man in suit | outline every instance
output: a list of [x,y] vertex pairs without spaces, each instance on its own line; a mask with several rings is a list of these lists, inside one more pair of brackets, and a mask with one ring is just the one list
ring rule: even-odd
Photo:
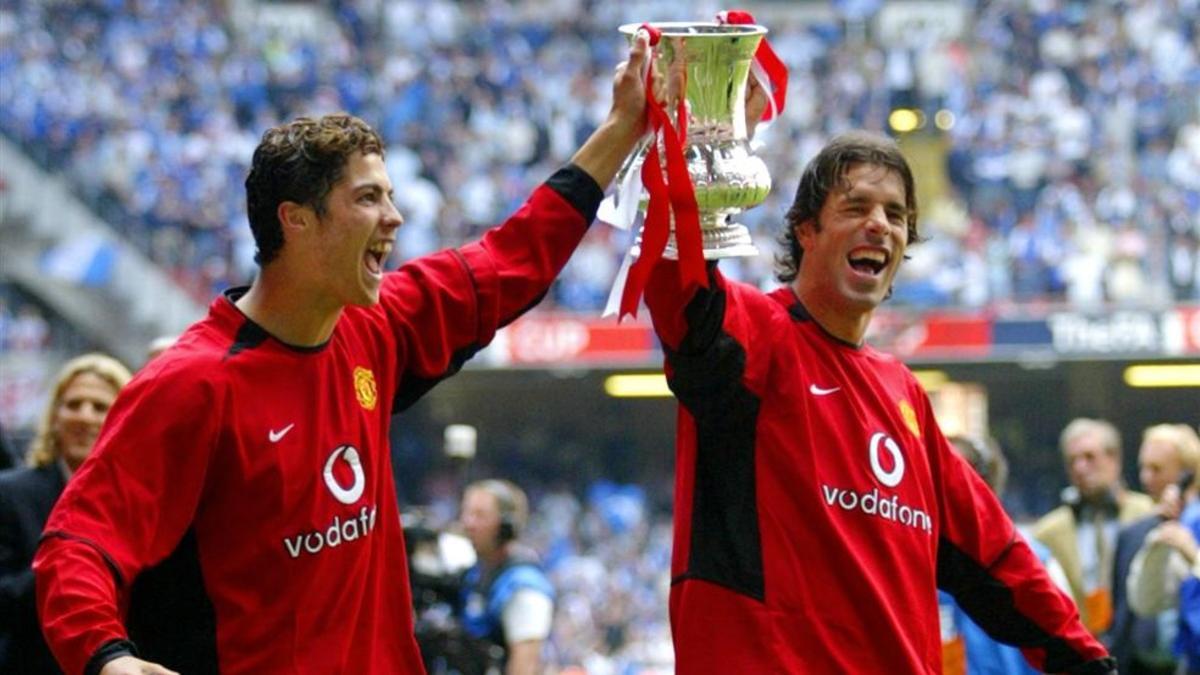
[[1171,609],[1150,617],[1138,617],[1130,606],[1126,584],[1135,555],[1142,546],[1147,534],[1166,519],[1179,516],[1161,500],[1168,485],[1193,482],[1200,462],[1200,449],[1178,430],[1178,425],[1156,425],[1145,429],[1139,452],[1139,478],[1143,488],[1157,505],[1157,512],[1124,526],[1119,532],[1114,556],[1113,587],[1114,621],[1105,639],[1111,654],[1117,658],[1122,672],[1134,675],[1168,675],[1175,672],[1177,664],[1170,650],[1177,622],[1176,610]]
[[1113,609],[1113,554],[1119,527],[1153,512],[1153,500],[1146,495],[1126,489],[1121,479],[1121,441],[1117,430],[1109,421],[1079,418],[1067,424],[1060,438],[1060,446],[1067,474],[1071,484],[1064,492],[1063,504],[1045,515],[1033,526],[1032,535],[1047,546],[1063,568],[1084,624],[1097,636],[1104,634],[1112,625]]

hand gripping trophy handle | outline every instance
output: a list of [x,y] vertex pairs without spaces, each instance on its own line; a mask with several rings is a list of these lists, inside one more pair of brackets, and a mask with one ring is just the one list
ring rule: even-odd
[[[763,202],[771,189],[771,178],[763,161],[750,152],[745,117],[745,92],[755,52],[768,31],[764,27],[750,24],[732,25],[712,23],[668,22],[652,24],[662,32],[662,38],[654,48],[653,66],[667,84],[667,100],[663,103],[677,130],[681,123],[676,117],[680,95],[686,97],[686,135],[683,152],[699,209],[703,252],[706,259],[756,256],[758,252],[746,227],[732,221],[735,215]],[[644,143],[623,168],[618,183],[628,171],[639,171],[648,149]],[[678,257],[673,228],[663,257],[674,259]],[[621,25],[620,32],[632,40],[640,24]],[[640,207],[644,212],[647,199],[642,195]],[[633,254],[638,255],[640,236]]]

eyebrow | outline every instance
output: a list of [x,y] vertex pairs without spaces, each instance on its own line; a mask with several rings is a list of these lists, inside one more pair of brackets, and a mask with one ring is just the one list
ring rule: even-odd
[[391,189],[384,191],[381,184],[373,182],[367,182],[354,187],[353,192],[357,194],[365,192],[363,191],[381,193],[385,193],[390,197],[394,197],[394,189]]
[[[871,199],[863,195],[846,192],[844,199],[844,204],[850,206],[860,206],[870,202]],[[908,211],[907,207],[902,203],[894,201],[889,201],[884,204],[885,210],[894,212],[905,213]]]

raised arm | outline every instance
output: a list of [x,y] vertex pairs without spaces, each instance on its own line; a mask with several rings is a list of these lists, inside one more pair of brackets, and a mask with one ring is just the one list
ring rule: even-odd
[[570,161],[587,173],[602,189],[607,187],[646,130],[645,95],[642,72],[649,56],[648,37],[641,31],[635,38],[626,61],[618,65],[614,79],[612,106],[607,118],[576,153]]
[[583,237],[596,214],[603,192],[645,131],[645,91],[640,74],[649,51],[644,38],[637,39],[629,51],[629,60],[617,67],[613,87],[613,102],[609,115],[573,157],[571,163],[551,176],[506,222],[486,232],[480,240],[412,262],[386,278],[381,304],[400,343],[398,389],[393,409],[403,410],[439,381],[456,372],[464,362],[489,343],[496,332],[540,301]]

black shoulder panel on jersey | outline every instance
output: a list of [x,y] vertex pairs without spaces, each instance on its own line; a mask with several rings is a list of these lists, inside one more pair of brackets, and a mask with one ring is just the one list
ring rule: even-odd
[[697,448],[693,492],[690,552],[685,573],[674,581],[697,577],[761,601],[766,598],[757,499],[755,451],[756,429],[760,401],[743,383],[746,361],[746,350],[731,336],[705,320],[724,316],[725,292],[698,293],[686,309],[690,330],[679,351],[667,350],[667,360],[671,367],[670,387],[694,419]]
[[441,381],[457,373],[467,361],[483,348],[475,343],[462,348],[454,353],[446,370],[439,375],[432,377],[420,377],[403,374],[393,402],[392,411],[394,415],[405,410]]
[[709,284],[708,288],[697,288],[695,293],[684,310],[687,327],[687,332],[679,345],[678,352],[688,354],[698,354],[710,349],[722,330],[725,311],[726,293],[722,291],[717,291],[717,261],[708,261],[706,268]]
[[[938,545],[937,580],[938,587],[951,594],[966,613],[994,639],[1008,644],[1041,650],[1046,654],[1043,669],[1047,672],[1092,673],[1103,674],[1114,670],[1116,665],[1112,658],[1086,661],[1063,639],[1046,631],[1030,618],[1017,610],[1011,589],[993,576],[981,563],[973,559],[943,536]],[[1010,551],[1014,542],[1009,542]],[[1008,554],[1007,549],[1000,557]]]
[[232,357],[243,351],[252,349],[264,343],[269,338],[269,333],[255,322],[247,319],[239,328],[233,343],[230,346],[225,357],[227,359]]
[[545,184],[566,199],[581,215],[586,223],[590,224],[595,218],[600,204],[604,196],[603,190],[590,175],[576,165],[568,164],[554,173]]
[[142,572],[132,586],[129,612],[126,625],[131,639],[136,645],[141,658],[158,663],[182,673],[204,675],[218,673],[215,611],[204,584],[194,530],[190,528],[174,552],[159,564]]

